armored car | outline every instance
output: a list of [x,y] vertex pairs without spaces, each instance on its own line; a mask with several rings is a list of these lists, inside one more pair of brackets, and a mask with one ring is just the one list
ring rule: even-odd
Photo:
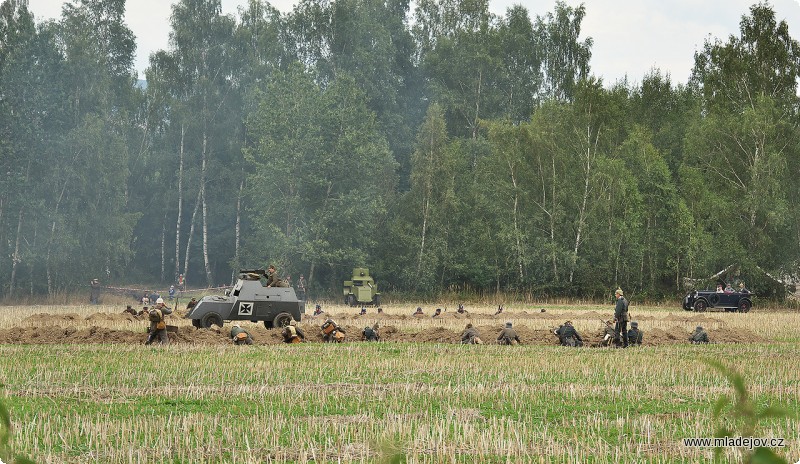
[[194,326],[200,328],[208,328],[214,325],[222,327],[225,321],[237,321],[248,320],[254,322],[262,321],[267,329],[285,327],[293,320],[299,321],[305,312],[305,302],[298,298],[293,288],[289,287],[266,287],[266,271],[261,269],[255,270],[241,270],[237,281],[233,288],[224,295],[205,296],[191,309],[185,317],[192,320]]

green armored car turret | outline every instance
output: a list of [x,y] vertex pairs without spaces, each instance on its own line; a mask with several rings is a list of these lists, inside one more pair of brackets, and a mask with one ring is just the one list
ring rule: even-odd
[[371,304],[376,306],[380,306],[380,295],[377,288],[377,285],[374,280],[369,274],[368,268],[354,268],[351,279],[352,280],[344,281],[344,287],[343,291],[345,305],[354,306],[361,304]]

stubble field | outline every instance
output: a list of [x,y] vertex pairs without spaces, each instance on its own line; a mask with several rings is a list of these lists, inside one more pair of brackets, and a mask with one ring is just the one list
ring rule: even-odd
[[[188,321],[174,317],[167,323],[180,326],[170,346],[142,346],[147,322],[120,313],[123,306],[0,307],[0,375],[2,398],[12,418],[11,449],[42,463],[263,462],[432,462],[699,462],[711,459],[713,449],[684,447],[682,438],[711,437],[720,422],[711,417],[714,401],[733,390],[725,377],[702,361],[716,359],[742,373],[756,406],[777,405],[791,412],[800,410],[800,314],[788,311],[692,314],[675,307],[630,307],[645,334],[645,346],[625,350],[593,347],[577,349],[557,347],[551,329],[569,318],[591,346],[600,340],[601,320],[610,318],[613,306],[514,305],[495,317],[493,306],[467,306],[467,316],[448,311],[440,318],[410,316],[416,305],[388,305],[380,316],[370,307],[366,317],[340,305],[324,309],[347,330],[348,342],[340,345],[317,343],[323,317],[305,318],[300,324],[312,342],[299,345],[282,345],[277,332],[252,323],[241,324],[255,337],[256,346],[232,346],[227,338],[230,323],[220,332],[193,329]],[[800,424],[795,417],[762,419],[754,436],[784,438],[785,446],[774,450],[793,464],[800,458]],[[493,340],[507,319],[513,322],[525,344],[511,347],[458,345],[459,335],[467,322],[473,323],[487,340]],[[378,321],[385,343],[355,342],[361,329]],[[695,325],[704,325],[714,343],[704,347],[685,342]],[[727,448],[724,462],[741,462],[740,448]]]

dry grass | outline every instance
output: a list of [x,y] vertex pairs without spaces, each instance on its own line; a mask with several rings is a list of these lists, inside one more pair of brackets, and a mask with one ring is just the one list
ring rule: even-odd
[[[696,462],[708,460],[712,451],[684,448],[681,438],[712,435],[711,403],[730,388],[722,377],[699,361],[700,357],[714,357],[741,370],[756,401],[779,404],[791,410],[800,410],[800,363],[797,339],[800,320],[797,314],[754,312],[747,315],[706,313],[721,326],[743,328],[780,341],[768,344],[645,347],[633,350],[583,350],[538,346],[503,347],[400,343],[242,347],[226,346],[172,346],[164,348],[129,345],[0,345],[2,393],[13,417],[15,449],[41,462],[139,463],[144,462],[376,462],[391,444],[411,462]],[[86,318],[97,312],[119,312],[122,308],[89,306],[0,308],[0,328],[26,326],[25,318],[42,313],[77,315],[70,323],[80,327],[100,324],[129,328],[130,323]],[[467,307],[475,324],[500,324],[508,318],[535,328],[550,328],[554,321],[532,317],[539,307],[509,307],[504,315],[493,317],[494,307]],[[759,436],[787,438],[787,447],[778,452],[793,461],[800,457],[800,427],[795,420],[776,419],[765,422]],[[651,328],[694,327],[690,314],[674,308],[641,308],[640,314]],[[438,326],[461,330],[465,319],[393,319],[402,330],[415,331]],[[570,316],[611,312],[611,306],[547,307],[547,314]],[[572,317],[579,330],[594,330],[599,323],[592,318]],[[341,307],[325,307],[336,318],[349,318],[358,310]],[[410,315],[416,304],[385,308],[388,314]],[[740,462],[737,450],[729,450],[728,461]],[[688,318],[685,323],[664,319],[670,315]],[[375,319],[373,307],[359,325]]]

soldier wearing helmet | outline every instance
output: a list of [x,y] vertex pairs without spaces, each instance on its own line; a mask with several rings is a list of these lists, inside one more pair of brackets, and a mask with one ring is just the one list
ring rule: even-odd
[[230,335],[232,340],[235,345],[253,345],[253,340],[251,336],[247,331],[243,329],[238,325],[234,325],[231,330]]
[[285,327],[282,333],[283,338],[285,343],[300,343],[305,341],[305,335],[303,331],[297,326],[296,321],[292,320],[289,325]]
[[505,328],[501,331],[497,338],[497,343],[503,345],[516,345],[521,343],[520,339],[517,333],[513,328],[513,325],[511,321],[507,321],[505,324]]

